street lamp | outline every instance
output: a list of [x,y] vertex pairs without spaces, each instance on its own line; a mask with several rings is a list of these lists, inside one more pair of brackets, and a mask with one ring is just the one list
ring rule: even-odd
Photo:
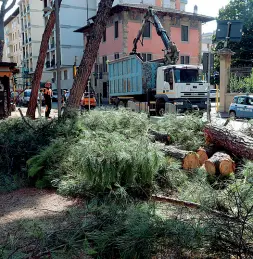
[[61,103],[62,99],[61,88],[61,56],[60,37],[60,30],[59,11],[59,0],[55,0],[55,9],[51,8],[53,7],[46,7],[42,10],[45,12],[50,12],[50,14],[53,10],[55,11],[56,23],[55,21],[56,31],[56,58],[57,76],[57,86],[58,104],[58,118],[61,117]]

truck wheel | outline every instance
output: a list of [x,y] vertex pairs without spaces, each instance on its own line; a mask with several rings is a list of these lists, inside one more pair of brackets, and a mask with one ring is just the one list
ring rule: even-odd
[[160,116],[164,116],[165,112],[165,103],[159,103],[157,109],[157,115]]

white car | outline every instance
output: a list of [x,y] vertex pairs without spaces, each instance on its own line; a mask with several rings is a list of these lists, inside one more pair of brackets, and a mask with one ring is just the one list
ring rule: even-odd
[[[210,99],[213,101],[215,101],[217,96],[217,89],[210,89]],[[220,93],[218,89],[218,98],[220,95]]]
[[[22,102],[24,106],[28,106],[28,104],[30,100],[31,93],[31,89],[26,89],[23,94],[23,98],[22,101],[24,102]],[[44,100],[44,96],[42,93],[42,104],[43,106],[45,102]],[[38,96],[38,102],[39,100],[39,94]]]

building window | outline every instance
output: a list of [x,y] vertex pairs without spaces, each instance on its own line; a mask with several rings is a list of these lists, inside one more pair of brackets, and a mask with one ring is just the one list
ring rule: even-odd
[[118,23],[118,21],[115,21],[114,26],[114,36],[116,40],[119,36]]
[[57,81],[56,80],[56,76],[57,76],[55,71],[54,73],[53,71],[53,82]]
[[144,62],[152,60],[152,54],[148,53],[142,53],[142,57]]
[[188,41],[189,40],[188,37],[188,26],[186,26],[182,25],[181,28],[181,41]]
[[180,63],[183,64],[190,64],[190,57],[188,56],[181,56],[180,59]]
[[144,27],[143,33],[143,37],[150,38],[151,36],[151,26],[150,22],[147,22]]
[[103,64],[102,62],[103,68],[103,72],[107,72],[107,56],[103,56]]
[[119,59],[119,53],[115,53],[114,55],[114,59]]
[[66,70],[64,70],[64,80],[67,80],[68,78],[68,71]]
[[103,33],[103,42],[106,42],[106,28]]

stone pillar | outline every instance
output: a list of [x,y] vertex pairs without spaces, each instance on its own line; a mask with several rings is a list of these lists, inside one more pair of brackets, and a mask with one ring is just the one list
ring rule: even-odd
[[218,51],[218,55],[220,56],[220,101],[219,112],[226,112],[226,96],[228,88],[230,76],[231,58],[234,53],[229,49],[225,48],[222,49]]

